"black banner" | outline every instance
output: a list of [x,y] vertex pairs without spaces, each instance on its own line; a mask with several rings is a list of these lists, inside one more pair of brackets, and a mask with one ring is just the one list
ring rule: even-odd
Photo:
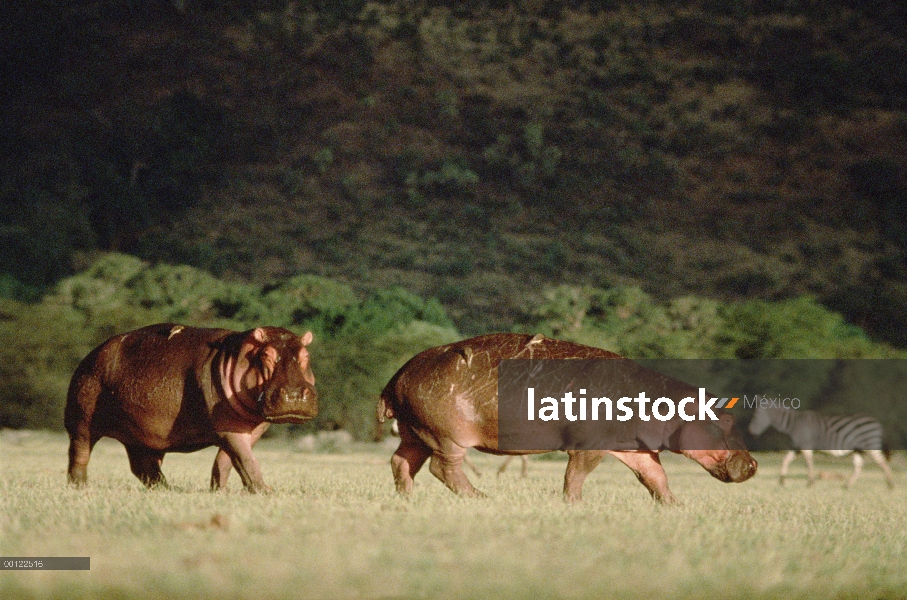
[[800,449],[833,451],[907,449],[907,360],[883,359],[636,360],[513,360],[501,360],[498,373],[499,417],[499,448],[503,450],[620,450],[672,448],[683,427],[691,423],[734,424],[736,435],[705,426],[711,433],[695,437],[703,450],[724,448],[734,436],[752,449]]

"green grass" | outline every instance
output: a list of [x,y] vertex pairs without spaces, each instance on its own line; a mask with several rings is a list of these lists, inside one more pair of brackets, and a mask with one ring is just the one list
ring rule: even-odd
[[[668,508],[655,505],[627,468],[608,458],[586,482],[584,504],[567,507],[559,495],[565,462],[558,460],[532,460],[528,479],[519,479],[517,462],[500,479],[493,476],[501,458],[473,455],[484,476],[471,479],[492,498],[472,501],[453,496],[425,470],[418,475],[415,496],[409,502],[395,496],[388,461],[392,449],[363,446],[343,455],[300,453],[284,440],[264,440],[256,453],[274,493],[257,497],[242,492],[237,477],[223,494],[206,491],[213,449],[187,455],[168,454],[163,467],[172,489],[146,491],[131,474],[121,445],[105,439],[96,448],[89,468],[90,486],[79,491],[65,485],[66,439],[60,434],[3,432],[0,439],[0,556],[91,556],[91,571],[0,571],[0,596],[8,598],[144,597],[255,598],[303,597],[322,598],[623,597],[627,598],[738,597],[904,597],[907,593],[907,552],[904,456],[895,456],[896,490],[888,493],[879,469],[869,464],[854,490],[844,491],[840,480],[824,479],[807,489],[804,464],[796,462],[788,485],[778,488],[778,455],[760,455],[760,473],[750,483],[725,485],[716,481],[695,464],[673,454],[664,460],[673,491],[684,504]],[[819,457],[818,467],[827,473],[847,474],[850,461]]]

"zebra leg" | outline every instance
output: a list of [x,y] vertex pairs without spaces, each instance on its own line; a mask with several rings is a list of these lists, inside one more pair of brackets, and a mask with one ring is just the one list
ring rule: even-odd
[[466,454],[463,458],[463,463],[470,468],[477,477],[481,477],[481,473],[477,467],[470,460]]
[[796,450],[792,450],[787,453],[782,461],[780,474],[780,478],[779,485],[784,485],[784,480],[787,474],[789,466],[796,456]]
[[854,466],[854,470],[852,475],[845,485],[845,489],[849,488],[855,483],[859,476],[862,470],[863,463],[863,459],[860,452],[854,452],[853,459]]
[[502,463],[497,472],[498,477],[499,476],[506,471],[507,467],[512,460],[514,456],[507,456],[503,462]]
[[868,454],[880,468],[884,471],[889,489],[893,489],[894,486],[892,473],[886,461],[882,452],[878,450],[869,450]]
[[813,454],[813,450],[801,450],[802,453],[806,461],[808,469],[808,475],[807,486],[813,485],[814,481]]

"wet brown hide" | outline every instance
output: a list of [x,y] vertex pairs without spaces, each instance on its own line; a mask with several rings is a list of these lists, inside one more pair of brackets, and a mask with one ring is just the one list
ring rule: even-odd
[[[397,491],[408,493],[412,491],[414,477],[426,460],[431,460],[430,472],[457,494],[480,495],[462,471],[463,458],[470,447],[493,454],[533,454],[542,451],[503,451],[498,448],[498,363],[504,359],[621,359],[619,355],[596,348],[541,336],[501,333],[482,336],[426,350],[412,358],[392,377],[382,393],[377,406],[377,419],[396,418],[399,424],[401,442],[391,461]],[[619,436],[621,440],[631,440],[617,450],[571,450],[564,485],[565,498],[569,501],[581,499],[583,481],[606,453],[613,454],[630,468],[658,502],[674,502],[657,453],[666,449],[689,456],[721,481],[744,481],[755,473],[757,465],[747,451],[735,429],[733,416],[722,412],[719,423],[687,422],[679,418],[666,422],[625,422]],[[682,382],[664,384],[662,375],[662,385],[679,387],[672,391],[690,395],[694,388]],[[696,450],[704,447],[714,447],[718,450]]]
[[65,425],[70,437],[68,480],[78,486],[87,482],[87,467],[92,447],[102,436],[116,439],[125,444],[132,471],[146,486],[167,485],[160,466],[166,452],[190,452],[216,444],[220,448],[212,470],[212,489],[225,486],[231,467],[236,468],[249,492],[267,490],[252,448],[272,422],[301,422],[317,416],[318,402],[307,347],[312,340],[311,332],[299,337],[286,329],[265,327],[243,332],[159,324],[115,336],[92,351],[79,365],[71,380],[65,412]]

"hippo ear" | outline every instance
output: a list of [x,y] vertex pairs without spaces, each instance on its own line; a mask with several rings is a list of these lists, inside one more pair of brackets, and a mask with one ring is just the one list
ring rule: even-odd
[[251,333],[251,337],[256,341],[263,344],[266,340],[266,334],[263,328],[260,327],[255,329]]
[[735,421],[734,416],[728,413],[721,413],[719,416],[719,423],[718,423],[725,435],[730,434],[734,426]]
[[300,339],[303,346],[306,346],[310,344],[313,340],[313,335],[311,331],[307,331],[306,333],[302,335]]

